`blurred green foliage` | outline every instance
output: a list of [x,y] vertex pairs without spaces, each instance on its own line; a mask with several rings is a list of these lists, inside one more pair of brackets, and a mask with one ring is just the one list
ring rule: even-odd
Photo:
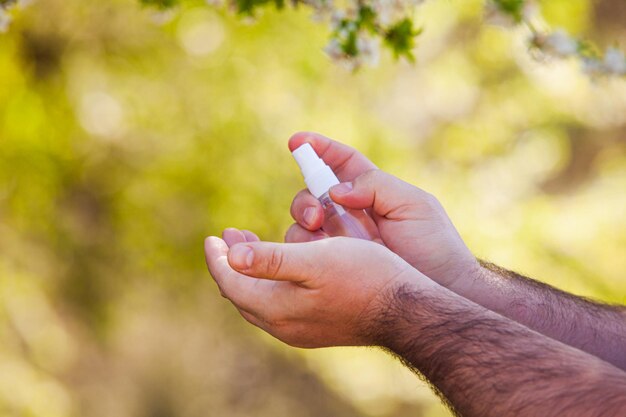
[[519,23],[522,21],[523,13],[524,6],[526,2],[525,0],[493,0],[496,5],[502,10],[506,12],[506,13],[514,18],[515,22]]
[[[316,20],[322,21],[326,18],[330,19],[331,32],[330,37],[339,43],[339,51],[347,59],[357,58],[365,52],[361,50],[376,47],[372,45],[365,47],[359,45],[359,38],[366,34],[375,38],[379,35],[389,48],[396,59],[404,57],[411,61],[415,60],[412,52],[416,41],[416,37],[421,33],[421,29],[415,29],[411,17],[403,17],[403,11],[411,15],[416,4],[407,2],[387,3],[383,2],[379,4],[379,9],[383,10],[388,14],[394,13],[400,15],[397,21],[380,24],[379,12],[374,10],[372,6],[362,2],[342,2],[334,3],[328,0],[314,0],[308,1],[293,0],[289,2],[294,8],[305,7],[310,9]],[[265,7],[272,6],[277,10],[283,9],[287,2],[283,0],[213,0],[205,2],[210,6],[219,7],[225,4],[239,15],[248,18],[254,18],[262,13]],[[172,9],[176,6],[183,6],[198,5],[198,0],[140,0],[142,4],[163,10]],[[520,9],[524,1],[520,0]],[[504,8],[507,13],[510,9]]]
[[[290,198],[304,185],[286,147],[286,139],[296,130],[315,130],[351,144],[370,156],[379,166],[438,195],[465,239],[477,255],[573,292],[612,302],[624,303],[626,258],[626,87],[620,79],[590,83],[571,62],[538,64],[530,59],[519,34],[482,25],[480,1],[429,2],[422,10],[424,33],[415,65],[393,63],[388,56],[379,68],[352,75],[329,63],[319,48],[327,34],[301,10],[269,11],[253,26],[224,13],[191,3],[162,27],[152,21],[153,14],[133,0],[47,0],[20,11],[10,32],[0,39],[0,415],[13,416],[373,416],[448,416],[427,387],[380,352],[362,349],[292,350],[246,324],[218,294],[205,269],[201,240],[228,226],[249,228],[269,240],[280,240],[289,223]],[[626,12],[617,0],[557,2],[549,15],[569,19],[598,38],[624,40]]]
[[393,52],[395,58],[399,58],[402,56],[406,56],[412,63],[415,59],[412,52],[415,46],[415,37],[421,34],[422,30],[413,28],[413,22],[410,18],[405,18],[392,26],[386,33],[384,38],[386,43],[387,43]]

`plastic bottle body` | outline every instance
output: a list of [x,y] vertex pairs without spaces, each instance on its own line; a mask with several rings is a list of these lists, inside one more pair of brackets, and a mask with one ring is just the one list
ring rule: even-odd
[[343,236],[371,240],[379,237],[378,230],[372,218],[363,210],[357,210],[347,209],[331,200],[328,192],[318,198],[324,210],[324,222],[322,226],[322,230],[331,236]]

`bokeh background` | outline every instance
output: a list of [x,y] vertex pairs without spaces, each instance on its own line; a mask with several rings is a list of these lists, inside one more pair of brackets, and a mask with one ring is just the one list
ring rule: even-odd
[[[265,11],[254,24],[190,1],[168,20],[132,0],[45,0],[20,11],[10,32],[0,36],[0,416],[280,417],[284,416],[389,417],[450,415],[424,383],[379,350],[360,348],[341,348],[305,351],[286,347],[246,323],[218,293],[204,266],[202,239],[229,226],[249,228],[268,240],[280,240],[291,222],[288,211],[292,196],[304,185],[285,143],[298,130],[315,130],[359,148],[379,166],[437,195],[476,255],[578,294],[616,303],[626,303],[626,84],[623,80],[588,80],[573,62],[535,62],[527,52],[522,31],[485,26],[480,0],[429,1],[415,16],[426,32],[419,40],[414,66],[384,56],[381,66],[351,74],[331,63],[323,54],[328,29],[311,21],[308,10]],[[620,0],[550,0],[541,3],[548,22],[604,44],[626,45],[626,4]]]

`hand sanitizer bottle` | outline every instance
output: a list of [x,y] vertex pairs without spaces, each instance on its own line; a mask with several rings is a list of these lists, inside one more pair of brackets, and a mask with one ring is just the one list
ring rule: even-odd
[[310,143],[305,143],[292,152],[292,154],[299,166],[308,189],[320,202],[324,210],[324,221],[322,225],[322,230],[331,236],[343,236],[371,240],[379,237],[377,228],[371,217],[363,210],[348,209],[334,202],[329,195],[329,189],[340,182],[330,168],[315,152]]

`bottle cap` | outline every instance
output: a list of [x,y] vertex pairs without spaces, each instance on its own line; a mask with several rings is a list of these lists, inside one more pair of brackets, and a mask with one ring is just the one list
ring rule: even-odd
[[316,153],[309,143],[305,143],[291,153],[299,166],[308,189],[317,199],[328,191],[333,186],[340,183],[338,179],[330,168]]

